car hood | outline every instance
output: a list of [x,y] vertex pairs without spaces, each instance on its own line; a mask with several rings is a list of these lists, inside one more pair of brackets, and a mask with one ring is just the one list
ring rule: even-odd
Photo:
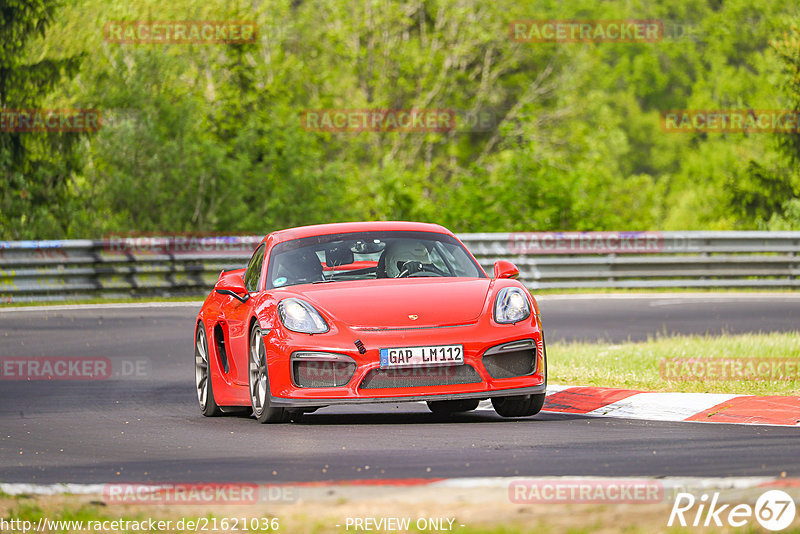
[[296,291],[299,297],[305,299],[337,320],[354,327],[390,328],[440,326],[475,322],[482,312],[491,283],[491,279],[461,278],[431,278],[418,278],[336,282],[312,285],[297,286]]

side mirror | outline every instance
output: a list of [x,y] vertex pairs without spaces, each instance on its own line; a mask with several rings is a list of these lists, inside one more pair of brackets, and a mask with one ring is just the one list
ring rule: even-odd
[[498,260],[494,265],[494,278],[496,279],[505,278],[514,279],[518,278],[520,273],[518,268],[511,262],[504,260]]
[[251,297],[245,286],[244,282],[239,274],[230,273],[228,274],[222,274],[219,280],[215,286],[215,291],[220,294],[229,295],[244,303]]

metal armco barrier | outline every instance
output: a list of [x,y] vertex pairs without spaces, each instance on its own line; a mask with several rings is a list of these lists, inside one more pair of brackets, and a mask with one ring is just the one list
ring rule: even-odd
[[[495,260],[504,259],[514,262],[520,269],[520,278],[530,289],[589,288],[653,288],[692,287],[791,288],[800,286],[800,232],[539,232],[535,233],[505,233],[461,234],[460,238],[490,274]],[[100,241],[80,240],[0,242],[0,299],[5,302],[59,300],[78,297],[165,296],[198,296],[208,294],[221,270],[244,267],[261,236],[205,237],[171,236],[119,238]]]

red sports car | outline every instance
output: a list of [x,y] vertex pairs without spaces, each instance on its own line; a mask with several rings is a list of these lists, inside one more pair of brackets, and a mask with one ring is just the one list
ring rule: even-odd
[[546,352],[538,305],[522,283],[515,279],[520,271],[509,261],[497,261],[491,279],[456,236],[439,225],[405,222],[331,223],[272,232],[258,245],[246,268],[223,272],[198,314],[195,335],[195,366],[197,397],[204,416],[212,416],[247,408],[260,423],[282,422],[331,404],[425,401],[433,413],[449,414],[474,410],[481,400],[490,398],[497,413],[508,418],[536,415],[543,405],[546,385]]

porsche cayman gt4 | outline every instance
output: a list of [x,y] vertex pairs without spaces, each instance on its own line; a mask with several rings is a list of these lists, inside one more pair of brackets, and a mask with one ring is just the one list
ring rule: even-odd
[[481,400],[490,399],[497,413],[508,418],[536,415],[544,403],[546,383],[546,350],[537,302],[516,278],[520,272],[509,261],[498,261],[490,278],[458,238],[440,225],[405,222],[330,223],[278,231],[267,235],[256,248],[246,268],[223,272],[198,313],[195,331],[195,371],[197,396],[204,416],[250,409],[260,423],[283,422],[321,407],[338,404],[424,401],[434,413],[451,414],[475,409]]

